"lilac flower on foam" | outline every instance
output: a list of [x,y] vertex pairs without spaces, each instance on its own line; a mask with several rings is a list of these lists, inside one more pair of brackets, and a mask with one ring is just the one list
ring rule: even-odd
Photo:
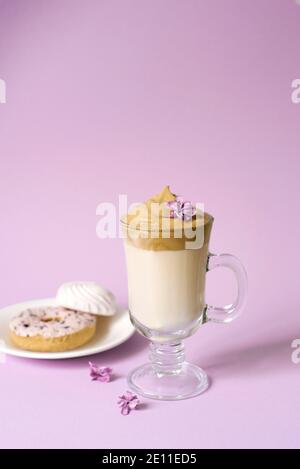
[[174,201],[167,202],[167,206],[168,206],[171,212],[170,215],[171,218],[180,218],[178,219],[189,221],[193,216],[196,212],[196,208],[194,207],[190,201],[185,200],[181,197],[177,197]]
[[91,362],[89,362],[90,371],[90,375],[93,381],[109,382],[111,377],[112,369],[108,367],[100,367],[97,365]]
[[121,396],[119,396],[118,406],[121,408],[121,414],[123,415],[127,415],[138,406],[140,402],[137,396],[129,391],[127,391]]

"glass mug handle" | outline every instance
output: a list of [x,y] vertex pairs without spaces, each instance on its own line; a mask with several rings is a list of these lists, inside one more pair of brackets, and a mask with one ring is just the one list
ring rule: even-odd
[[217,307],[209,305],[206,305],[206,320],[218,323],[226,323],[230,322],[239,316],[246,302],[247,290],[247,275],[244,266],[238,258],[229,254],[215,254],[210,253],[209,252],[206,271],[210,271],[218,267],[227,267],[234,273],[237,281],[237,296],[235,300],[232,304],[222,307]]

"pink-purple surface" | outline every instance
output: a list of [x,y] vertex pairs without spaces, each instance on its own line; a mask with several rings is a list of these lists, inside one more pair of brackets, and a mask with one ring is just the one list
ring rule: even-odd
[[[291,103],[291,82],[300,75],[299,41],[300,27],[300,6],[293,0],[220,1],[135,0],[0,0],[0,76],[7,84],[7,104],[0,104],[0,195],[1,225],[0,306],[35,298],[52,296],[61,282],[78,278],[96,280],[113,290],[123,305],[127,299],[125,266],[121,240],[101,240],[96,237],[96,205],[103,201],[117,201],[119,193],[127,193],[130,202],[143,200],[168,182],[174,191],[204,204],[215,217],[211,251],[234,253],[242,259],[249,273],[249,300],[243,316],[229,326],[207,325],[186,342],[188,359],[202,366],[211,375],[211,388],[200,397],[178,403],[147,401],[142,408],[126,417],[121,416],[115,401],[126,389],[126,372],[147,359],[147,342],[137,335],[120,347],[93,358],[99,364],[113,367],[117,377],[109,384],[89,381],[88,359],[49,362],[10,358],[0,365],[0,446],[12,448],[167,447],[299,447],[300,421],[300,366],[291,362],[291,341],[300,337],[299,296],[299,180],[300,106]],[[233,281],[225,272],[208,275],[208,301],[226,303],[234,295]]]

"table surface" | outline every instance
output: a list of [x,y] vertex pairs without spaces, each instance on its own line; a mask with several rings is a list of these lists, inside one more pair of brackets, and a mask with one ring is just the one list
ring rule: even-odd
[[[95,280],[112,290],[120,303],[126,306],[127,298],[124,255],[120,239],[99,239],[96,235],[96,206],[102,201],[118,204],[118,194],[127,194],[129,203],[143,200],[169,183],[173,191],[195,201],[203,202],[215,218],[211,242],[212,251],[234,253],[243,260],[249,275],[249,295],[244,314],[229,326],[207,324],[186,341],[186,358],[206,370],[210,378],[210,388],[202,396],[179,402],[160,402],[143,399],[142,407],[124,418],[117,407],[117,397],[126,390],[126,373],[147,360],[147,341],[137,334],[120,347],[93,357],[93,362],[114,368],[114,379],[109,383],[90,382],[87,358],[58,361],[40,361],[3,356],[0,365],[0,447],[16,448],[128,448],[299,447],[300,421],[300,364],[292,363],[292,341],[300,337],[299,320],[299,183],[300,105],[291,103],[292,81],[300,76],[299,51],[300,6],[292,0],[265,0],[242,2],[238,0],[200,2],[129,0],[102,2],[90,0],[88,9],[80,0],[1,0],[0,5],[0,76],[7,82],[7,103],[0,105],[0,307],[30,299],[52,297],[61,283],[77,279]],[[216,272],[207,275],[207,301],[218,305],[232,301],[235,282],[226,273]]]
[[147,448],[244,447],[293,447],[299,445],[299,368],[290,361],[291,352],[290,343],[293,337],[292,330],[282,325],[280,334],[265,335],[258,324],[253,323],[249,331],[249,309],[243,318],[229,326],[205,325],[193,337],[186,341],[186,350],[188,359],[204,368],[210,376],[210,387],[204,394],[192,399],[178,402],[165,402],[141,399],[142,407],[125,417],[121,415],[117,406],[117,397],[126,390],[126,374],[134,367],[147,360],[147,342],[141,336],[135,335],[126,343],[113,350],[94,356],[93,361],[98,364],[113,367],[114,375],[110,383],[92,382],[89,377],[88,358],[53,361],[33,360],[9,357],[1,365],[1,446],[10,447],[54,447],[65,448],[86,447],[128,448],[143,447]]

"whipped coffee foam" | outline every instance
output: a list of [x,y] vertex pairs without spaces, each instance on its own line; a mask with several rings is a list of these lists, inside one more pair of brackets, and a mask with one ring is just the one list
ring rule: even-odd
[[151,250],[180,250],[185,249],[187,243],[194,243],[195,248],[201,247],[203,243],[209,236],[213,220],[212,216],[194,207],[193,216],[188,219],[180,218],[172,215],[172,210],[169,206],[178,200],[177,196],[170,191],[169,186],[165,186],[160,193],[148,199],[145,203],[136,205],[135,208],[121,219],[124,233],[128,240],[135,246],[139,248]]

